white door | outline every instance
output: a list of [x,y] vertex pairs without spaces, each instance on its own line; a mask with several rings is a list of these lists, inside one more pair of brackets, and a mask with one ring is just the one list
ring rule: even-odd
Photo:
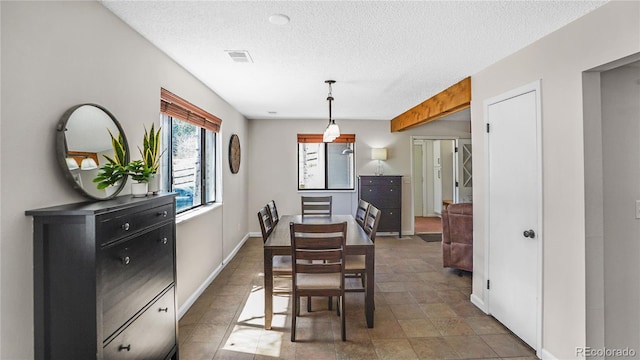
[[541,210],[540,113],[540,82],[529,85],[485,102],[486,117],[488,124],[487,140],[488,148],[488,227],[489,265],[487,287],[490,313],[533,348],[538,350],[541,322],[540,305],[541,283]]
[[424,169],[423,152],[423,146],[422,142],[415,141],[413,145],[413,173],[414,195],[413,194],[414,202],[414,216],[424,216],[423,210],[424,184],[423,167]]
[[456,150],[454,153],[454,170],[455,174],[454,201],[455,203],[472,202],[472,187],[473,183],[472,168],[472,148],[471,139],[457,139],[455,145]]

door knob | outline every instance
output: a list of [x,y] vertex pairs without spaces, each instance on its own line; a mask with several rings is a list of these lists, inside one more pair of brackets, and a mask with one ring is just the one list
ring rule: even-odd
[[530,229],[531,230],[525,230],[523,233],[523,235],[524,237],[533,238],[535,237],[535,233],[534,230]]

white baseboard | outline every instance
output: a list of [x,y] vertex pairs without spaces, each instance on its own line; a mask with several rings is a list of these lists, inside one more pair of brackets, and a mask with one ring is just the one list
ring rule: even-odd
[[470,302],[473,304],[486,314],[489,314],[488,310],[484,301],[474,294],[471,294],[470,298]]
[[244,244],[251,236],[249,232],[240,242],[228,256],[224,259],[222,264],[220,264],[186,300],[179,309],[178,318],[181,319],[207,288],[233,258]]

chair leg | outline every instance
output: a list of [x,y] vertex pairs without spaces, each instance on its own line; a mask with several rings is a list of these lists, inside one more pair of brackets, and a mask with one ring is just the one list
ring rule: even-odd
[[295,342],[296,341],[295,337],[296,327],[296,321],[299,311],[299,297],[298,297],[294,295],[295,298],[293,302],[292,316],[291,323],[291,342]]
[[332,310],[333,308],[333,300],[332,296],[329,296],[328,299],[328,310]]
[[339,299],[340,306],[342,310],[341,313],[341,333],[342,341],[346,341],[346,319],[345,308],[346,310],[345,304],[344,293]]
[[311,313],[310,312],[312,311],[311,302],[311,296],[307,296],[307,312]]

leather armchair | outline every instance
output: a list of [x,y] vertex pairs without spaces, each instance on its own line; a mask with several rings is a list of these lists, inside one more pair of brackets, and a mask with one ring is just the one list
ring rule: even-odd
[[473,209],[471,203],[450,204],[442,213],[442,222],[443,232],[442,236],[443,266],[468,271],[473,271]]

